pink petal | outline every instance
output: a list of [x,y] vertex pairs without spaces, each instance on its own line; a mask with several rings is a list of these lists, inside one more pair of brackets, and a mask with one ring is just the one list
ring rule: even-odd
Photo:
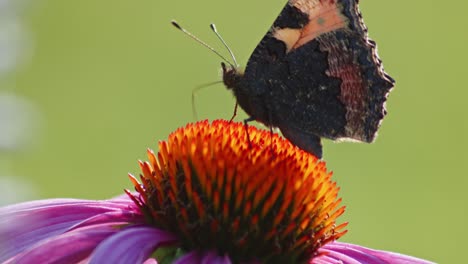
[[150,258],[148,259],[144,262],[142,263],[145,264],[158,264],[158,263],[154,258]]
[[90,263],[94,263],[98,264],[103,263],[142,263],[147,260],[156,249],[161,246],[175,244],[177,241],[176,237],[170,233],[156,228],[145,226],[132,226],[110,237],[101,243],[96,249],[91,256]]
[[413,257],[391,252],[370,249],[365,247],[346,243],[336,242],[327,244],[318,250],[320,255],[312,259],[310,263],[319,264],[336,264],[340,263],[353,264],[366,264],[370,263],[375,264],[428,264],[434,263],[429,261],[420,259]]
[[32,263],[77,263],[86,259],[96,247],[101,242],[108,237],[120,231],[106,224],[102,224],[100,225],[88,226],[76,229],[72,231],[43,240],[12,258],[5,263],[25,264]]
[[138,209],[130,199],[125,200],[121,199],[102,201],[93,201],[69,199],[54,199],[29,202],[8,206],[0,208],[0,262],[4,261],[44,240],[84,226],[105,223],[109,225],[114,225],[117,221],[120,225],[123,222],[141,222],[143,219]]

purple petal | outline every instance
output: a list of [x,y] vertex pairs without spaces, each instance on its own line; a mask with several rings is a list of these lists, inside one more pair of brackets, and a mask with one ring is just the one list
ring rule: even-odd
[[175,244],[177,242],[177,238],[171,233],[151,227],[145,226],[132,226],[108,238],[99,245],[93,253],[90,260],[90,264],[95,263],[142,263],[150,257],[151,255],[159,246]]
[[142,263],[145,264],[158,264],[158,263],[154,258],[150,258],[148,259],[144,262]]
[[231,260],[230,259],[227,255],[221,256],[212,251],[204,255],[202,258],[201,264],[231,264]]
[[375,264],[426,264],[435,263],[429,261],[420,259],[413,257],[404,255],[397,253],[375,250],[360,246],[346,243],[336,242],[326,244],[326,245],[319,249],[320,255],[311,260],[311,263],[318,264],[333,264],[337,263],[356,264],[366,264],[370,263]]
[[104,201],[93,201],[69,199],[54,199],[29,202],[8,206],[0,208],[0,251],[0,262],[4,261],[29,248],[45,239],[53,237],[74,229],[96,224],[105,223],[109,225],[121,224],[124,222],[141,223],[143,219],[138,209],[130,199],[125,200],[121,198],[120,199]]
[[115,233],[119,232],[119,229],[110,226],[106,224],[102,224],[78,228],[70,232],[69,232],[43,240],[12,258],[5,263],[15,263],[19,264],[24,263],[76,263],[85,260],[97,246],[100,243],[105,239]]
[[196,251],[192,251],[175,260],[174,264],[197,264],[201,262],[202,258],[200,252]]

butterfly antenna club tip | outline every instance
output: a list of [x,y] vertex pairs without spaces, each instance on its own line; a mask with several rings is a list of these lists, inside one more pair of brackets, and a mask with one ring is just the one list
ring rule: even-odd
[[171,19],[171,24],[175,27],[180,30],[183,30],[181,26],[176,22],[178,21],[172,20]]
[[[171,20],[171,24],[175,27],[194,40],[203,46],[210,50],[214,53],[224,61],[234,67],[234,65],[222,55],[217,51],[205,42],[200,39],[184,28],[176,21],[175,20]],[[218,34],[217,34],[218,36],[220,35]]]
[[236,67],[238,66],[238,64],[233,52],[221,36],[217,30],[216,25],[213,23],[209,25],[212,30],[216,35],[228,51]]
[[215,32],[217,32],[217,28],[216,28],[215,24],[211,23],[213,24],[210,24],[210,28]]

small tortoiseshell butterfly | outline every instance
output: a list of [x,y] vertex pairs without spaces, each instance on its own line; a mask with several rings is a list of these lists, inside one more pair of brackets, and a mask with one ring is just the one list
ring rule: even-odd
[[358,0],[290,0],[252,54],[243,73],[234,65],[227,66],[222,62],[224,84],[233,91],[238,103],[250,117],[247,121],[256,120],[270,127],[278,127],[286,138],[298,147],[315,155],[320,158],[322,155],[321,136],[332,140],[345,139],[364,142],[372,142],[386,112],[385,107],[386,98],[395,81],[384,72],[381,61],[377,56],[375,42],[369,39],[358,6]]

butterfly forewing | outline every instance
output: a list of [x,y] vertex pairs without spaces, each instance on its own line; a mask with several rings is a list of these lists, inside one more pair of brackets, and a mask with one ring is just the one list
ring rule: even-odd
[[258,45],[251,56],[241,81],[232,88],[242,108],[255,119],[268,125],[278,127],[291,142],[310,152],[321,155],[320,137],[335,139],[347,138],[359,141],[372,142],[385,114],[385,102],[388,93],[393,86],[393,81],[384,71],[376,52],[375,43],[368,39],[367,31],[355,0],[290,0],[283,9],[271,28]]

